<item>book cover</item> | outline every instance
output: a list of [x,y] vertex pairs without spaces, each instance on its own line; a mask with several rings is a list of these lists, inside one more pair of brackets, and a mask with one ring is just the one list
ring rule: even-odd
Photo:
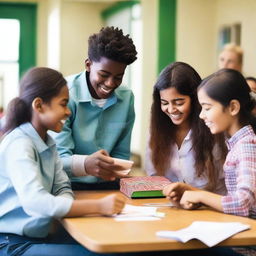
[[122,178],[120,181],[120,191],[124,194],[131,198],[158,197],[165,197],[162,193],[163,188],[167,185],[171,183],[171,181],[164,177],[160,176],[138,176],[140,177]]

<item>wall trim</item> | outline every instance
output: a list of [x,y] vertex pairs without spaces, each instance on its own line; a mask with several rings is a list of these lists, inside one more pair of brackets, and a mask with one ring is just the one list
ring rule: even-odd
[[140,1],[138,0],[130,0],[132,1],[119,2],[107,8],[103,11],[102,10],[101,16],[104,21],[113,15],[123,10],[123,9],[130,8],[134,5],[140,3]]
[[158,73],[160,73],[162,69],[170,63],[175,61],[176,57],[176,0],[159,0],[158,19],[158,63],[157,67],[158,69]]
[[31,3],[26,3],[4,2],[0,2],[0,18],[12,19],[16,19],[20,21],[20,28],[21,34],[20,34],[19,57],[19,74],[20,78],[30,67],[36,66],[36,28],[37,24],[36,20],[37,16],[37,4]]

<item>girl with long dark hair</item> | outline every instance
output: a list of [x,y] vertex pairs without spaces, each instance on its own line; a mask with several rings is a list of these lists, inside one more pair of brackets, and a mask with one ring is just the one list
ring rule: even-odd
[[[146,156],[146,170],[149,175],[162,175],[167,177],[173,182],[183,182],[185,190],[189,185],[196,187],[218,192],[222,194],[226,192],[221,168],[225,155],[225,147],[220,137],[219,139],[212,136],[210,132],[199,117],[200,107],[197,97],[197,89],[201,81],[199,74],[188,64],[181,62],[174,62],[166,67],[161,73],[154,87],[153,98],[153,103],[151,109],[150,136]],[[218,167],[218,172],[215,171]]]

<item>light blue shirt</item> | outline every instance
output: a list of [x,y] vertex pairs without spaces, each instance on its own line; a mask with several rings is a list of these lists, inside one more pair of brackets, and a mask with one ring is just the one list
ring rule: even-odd
[[[132,91],[128,88],[124,86],[119,86],[107,100],[105,104],[102,108],[96,105],[93,101],[87,85],[86,77],[86,73],[84,72],[66,78],[68,82],[70,96],[69,107],[72,113],[68,120],[66,122],[61,133],[53,135],[57,143],[57,149],[63,161],[64,167],[69,176],[73,176],[72,171],[72,155],[89,155],[101,149],[105,149],[113,157],[125,159],[129,159],[130,155],[130,148],[131,134],[135,118],[134,107],[134,97]],[[72,181],[94,183],[100,181],[99,178],[91,176],[86,176],[84,177],[73,177]]]
[[48,135],[46,143],[44,142],[30,123],[25,123],[15,129],[4,138],[0,145],[0,233],[11,233],[33,237],[44,237],[48,234],[50,222],[53,217],[62,217],[67,214],[71,207],[73,200],[73,194],[70,185],[69,178],[63,170],[61,162],[57,152],[54,140]]

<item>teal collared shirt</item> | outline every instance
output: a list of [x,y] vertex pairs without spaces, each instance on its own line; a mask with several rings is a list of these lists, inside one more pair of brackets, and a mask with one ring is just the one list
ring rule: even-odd
[[[68,82],[70,96],[69,107],[72,114],[66,122],[61,133],[54,135],[57,145],[58,151],[63,161],[64,167],[69,176],[73,176],[72,171],[72,161],[71,157],[75,154],[80,155],[89,155],[101,149],[105,149],[113,157],[125,159],[129,159],[130,155],[130,148],[131,134],[135,118],[134,107],[134,97],[132,91],[123,85],[117,88],[102,108],[99,107],[93,103],[91,95],[89,91],[86,79],[86,73],[83,72],[66,78]],[[72,181],[85,182],[93,183],[101,180],[91,176],[86,176],[84,177],[73,177]]]
[[15,129],[4,138],[0,145],[0,233],[11,233],[33,237],[44,237],[48,234],[50,223],[53,217],[62,217],[67,214],[71,207],[73,200],[73,194],[71,190],[69,178],[63,170],[61,161],[57,152],[54,140],[49,135],[46,143],[44,142],[30,123],[25,123]]

